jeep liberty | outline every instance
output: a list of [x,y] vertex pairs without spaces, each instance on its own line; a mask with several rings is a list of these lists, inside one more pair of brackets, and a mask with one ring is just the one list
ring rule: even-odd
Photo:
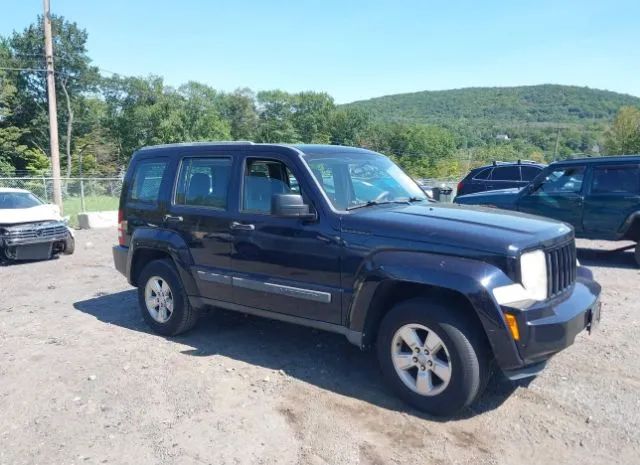
[[202,312],[217,307],[339,333],[361,348],[375,347],[383,377],[400,398],[433,415],[451,415],[479,398],[495,365],[513,380],[537,374],[551,356],[571,345],[579,332],[593,329],[600,319],[599,287],[589,270],[577,264],[573,229],[563,223],[515,212],[483,211],[470,207],[432,203],[416,183],[386,156],[364,149],[343,146],[234,143],[176,144],[144,148],[134,153],[124,180],[119,212],[119,244],[113,248],[115,267],[137,288],[141,313],[151,328],[160,335],[173,336],[191,329]]

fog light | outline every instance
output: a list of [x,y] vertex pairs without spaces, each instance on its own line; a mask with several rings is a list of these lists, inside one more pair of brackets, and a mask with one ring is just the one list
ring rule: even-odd
[[505,313],[505,318],[508,327],[512,336],[515,341],[519,341],[520,337],[519,330],[516,318],[513,314]]

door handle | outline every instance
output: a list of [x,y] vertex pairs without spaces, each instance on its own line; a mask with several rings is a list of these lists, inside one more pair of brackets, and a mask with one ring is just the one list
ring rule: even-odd
[[168,214],[164,216],[164,220],[167,222],[181,222],[183,221],[183,217],[182,216],[178,216],[168,215]]
[[255,230],[255,225],[251,224],[247,224],[234,221],[230,223],[230,228],[233,230],[240,230],[251,231]]

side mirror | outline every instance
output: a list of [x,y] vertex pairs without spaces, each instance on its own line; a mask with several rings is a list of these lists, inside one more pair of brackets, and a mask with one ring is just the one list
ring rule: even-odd
[[304,219],[308,220],[317,218],[314,213],[310,213],[309,206],[305,204],[301,195],[297,194],[273,194],[271,200],[271,215],[279,217]]

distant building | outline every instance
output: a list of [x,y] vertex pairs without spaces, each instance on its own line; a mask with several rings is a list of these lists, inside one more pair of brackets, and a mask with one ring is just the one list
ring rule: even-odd
[[506,134],[499,134],[495,136],[496,140],[505,141],[509,141],[510,139],[508,135]]

